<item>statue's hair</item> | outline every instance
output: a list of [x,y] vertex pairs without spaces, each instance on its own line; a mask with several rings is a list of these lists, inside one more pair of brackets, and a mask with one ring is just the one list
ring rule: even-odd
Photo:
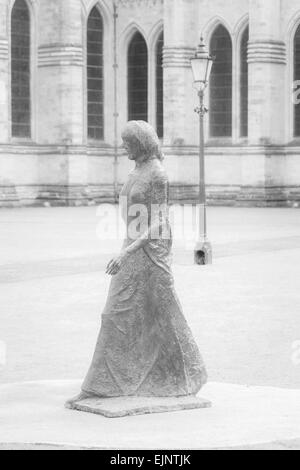
[[141,154],[145,155],[145,159],[155,156],[160,160],[163,160],[164,157],[161,148],[160,142],[157,133],[151,125],[144,121],[129,121],[126,126],[122,134],[122,138],[126,140],[136,141],[139,145]]

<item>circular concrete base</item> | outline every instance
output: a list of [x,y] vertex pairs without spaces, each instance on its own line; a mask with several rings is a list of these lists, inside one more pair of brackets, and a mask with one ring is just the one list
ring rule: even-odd
[[212,408],[162,414],[135,416],[111,420],[101,416],[71,411],[64,408],[64,403],[79,391],[81,382],[77,381],[58,381],[15,384],[0,386],[0,417],[1,421],[0,432],[0,449],[111,449],[219,449],[259,447],[278,448],[293,447],[299,447],[300,439],[300,390],[289,390],[264,387],[253,387],[216,383],[210,383],[202,390],[201,395],[212,402]]

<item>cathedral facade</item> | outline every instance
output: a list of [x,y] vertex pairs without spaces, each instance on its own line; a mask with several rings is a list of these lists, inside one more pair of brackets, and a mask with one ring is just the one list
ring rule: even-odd
[[205,125],[206,153],[206,179],[208,200],[211,204],[297,207],[300,203],[300,51],[300,6],[295,0],[0,0],[0,207],[32,205],[83,205],[116,200],[130,166],[121,146],[121,131],[128,119],[146,119],[156,128],[161,140],[171,184],[171,201],[196,201],[198,193],[198,156],[199,134],[198,117],[194,110],[198,103],[190,63],[201,35],[215,60],[206,97],[208,112]]

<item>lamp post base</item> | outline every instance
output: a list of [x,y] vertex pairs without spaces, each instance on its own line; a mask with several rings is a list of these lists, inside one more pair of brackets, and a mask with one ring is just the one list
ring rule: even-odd
[[206,240],[202,240],[204,241],[198,241],[195,248],[194,253],[194,258],[195,264],[200,265],[211,265],[212,263],[212,248],[211,243]]

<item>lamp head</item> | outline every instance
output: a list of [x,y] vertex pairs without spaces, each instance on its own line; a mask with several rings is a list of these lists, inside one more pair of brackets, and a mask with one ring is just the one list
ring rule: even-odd
[[194,57],[191,58],[191,65],[193,73],[194,81],[197,88],[202,89],[206,88],[208,83],[212,68],[213,63],[213,59],[206,49],[204,41],[202,36],[200,42],[195,53]]

